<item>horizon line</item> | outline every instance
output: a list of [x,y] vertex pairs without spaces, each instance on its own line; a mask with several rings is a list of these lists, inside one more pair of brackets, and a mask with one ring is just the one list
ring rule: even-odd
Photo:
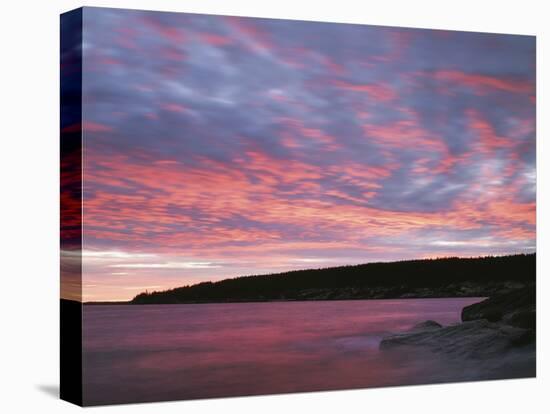
[[297,269],[274,273],[248,274],[233,277],[229,277],[213,281],[212,280],[200,282],[188,285],[178,286],[158,291],[156,290],[150,292],[146,290],[137,294],[132,299],[126,300],[116,300],[82,301],[71,299],[59,298],[61,299],[76,302],[83,304],[120,304],[131,303],[134,298],[142,294],[147,294],[160,293],[182,288],[190,287],[208,283],[215,283],[242,278],[253,277],[274,276],[292,273],[320,270],[326,270],[343,268],[348,267],[355,267],[376,264],[385,264],[424,261],[431,261],[455,259],[464,260],[490,258],[501,258],[515,256],[523,256],[536,255],[536,250],[528,253],[512,253],[497,255],[461,256],[445,256],[430,258],[403,259],[399,260],[379,261],[374,261],[355,264],[313,268]]

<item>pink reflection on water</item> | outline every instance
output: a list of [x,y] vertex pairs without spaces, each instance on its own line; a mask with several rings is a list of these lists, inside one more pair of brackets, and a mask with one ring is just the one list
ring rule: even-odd
[[420,299],[220,304],[121,306],[86,306],[84,313],[84,366],[85,400],[90,404],[197,398],[355,388],[421,383],[448,379],[448,369],[443,369],[436,358],[415,359],[403,354],[380,353],[378,349],[380,339],[388,333],[403,331],[424,320],[433,319],[444,325],[459,322],[461,309],[481,298],[456,298],[452,299]]

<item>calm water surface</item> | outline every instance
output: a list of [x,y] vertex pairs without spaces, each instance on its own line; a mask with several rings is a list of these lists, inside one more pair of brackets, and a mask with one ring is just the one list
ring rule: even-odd
[[403,331],[424,320],[433,319],[444,325],[459,322],[462,308],[482,298],[455,298],[451,299],[418,299],[257,303],[118,306],[84,306],[84,400],[86,404],[100,404],[217,397],[385,386],[461,380],[460,368],[447,365],[436,357],[380,352],[378,348],[381,338],[388,333]]

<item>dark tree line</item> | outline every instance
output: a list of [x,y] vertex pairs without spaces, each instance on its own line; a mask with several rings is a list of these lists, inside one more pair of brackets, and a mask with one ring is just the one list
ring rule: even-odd
[[450,285],[459,286],[469,283],[478,286],[492,286],[499,283],[509,283],[534,284],[536,271],[536,254],[520,254],[500,257],[460,258],[454,257],[449,258],[372,263],[359,265],[317,269],[300,270],[274,274],[246,276],[222,280],[217,282],[206,282],[159,292],[147,292],[139,294],[131,301],[135,304],[256,301],[305,298],[304,292],[321,291],[361,291],[364,298],[372,296],[372,289],[381,289],[385,297],[398,297],[402,294],[417,289],[431,289],[435,292]]

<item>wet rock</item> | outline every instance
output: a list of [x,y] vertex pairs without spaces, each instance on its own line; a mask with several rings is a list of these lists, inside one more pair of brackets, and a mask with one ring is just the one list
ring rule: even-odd
[[435,321],[431,320],[427,320],[427,321],[422,322],[414,326],[409,332],[414,332],[427,331],[442,328],[442,325]]
[[430,327],[426,329],[414,330],[404,333],[391,335],[383,339],[380,344],[380,350],[386,350],[401,347],[420,347],[438,353],[467,358],[483,358],[496,357],[513,348],[527,344],[531,341],[531,330],[491,322],[485,319],[482,319],[439,328],[432,324],[426,322],[422,324]]
[[529,326],[534,327],[536,297],[534,286],[528,286],[523,288],[513,290],[503,294],[495,295],[481,302],[465,307],[462,311],[462,321],[470,321],[484,319],[493,322],[504,320],[512,325],[525,328]]
[[536,375],[536,323],[535,288],[531,285],[498,293],[479,303],[465,307],[462,312],[462,323],[444,327],[433,321],[426,321],[416,325],[406,332],[390,335],[382,340],[378,348],[383,351],[404,351],[411,358],[426,358],[426,351],[430,358],[438,357],[453,364],[464,373],[464,379],[482,377],[488,379],[531,377]]
[[507,314],[504,318],[504,322],[510,325],[526,329],[535,330],[536,328],[536,309],[525,309],[521,310]]

